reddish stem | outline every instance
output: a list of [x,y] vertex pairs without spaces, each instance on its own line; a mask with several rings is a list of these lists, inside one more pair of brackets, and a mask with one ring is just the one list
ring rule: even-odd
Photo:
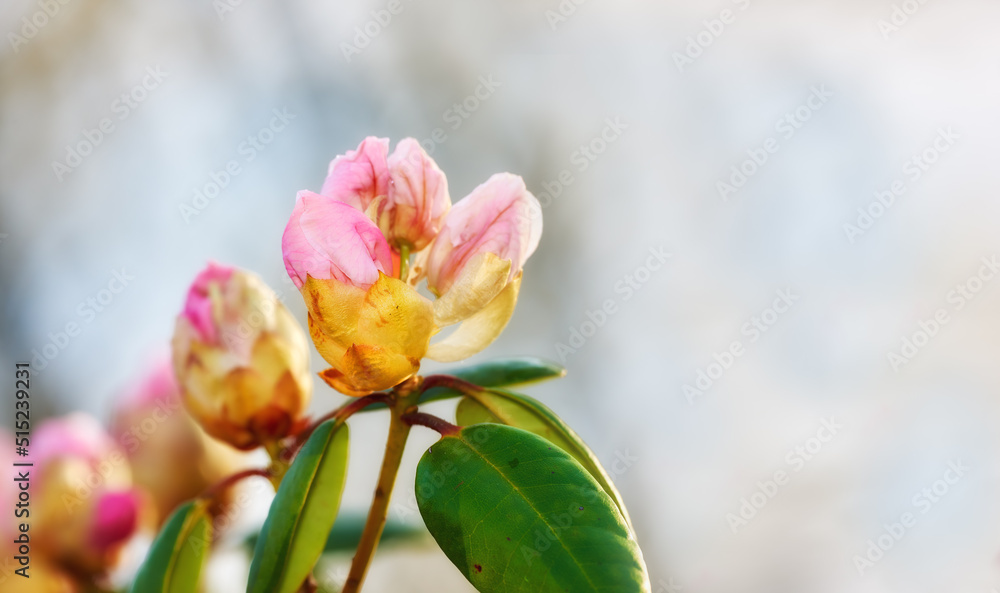
[[435,387],[440,387],[451,388],[464,394],[469,395],[483,392],[485,388],[451,375],[431,375],[424,378],[423,382],[420,389],[421,393]]
[[316,429],[325,422],[332,419],[340,419],[345,420],[355,413],[375,403],[389,404],[392,400],[390,394],[379,392],[356,399],[333,411],[322,416],[299,434],[293,444],[282,453],[282,461],[290,461]]
[[433,429],[443,436],[454,436],[459,433],[460,428],[436,416],[430,414],[419,412],[414,412],[403,415],[401,419],[409,425],[421,425]]
[[245,478],[257,476],[268,478],[271,473],[266,469],[253,469],[245,470],[229,476],[205,490],[201,497],[206,499],[213,500],[227,489]]

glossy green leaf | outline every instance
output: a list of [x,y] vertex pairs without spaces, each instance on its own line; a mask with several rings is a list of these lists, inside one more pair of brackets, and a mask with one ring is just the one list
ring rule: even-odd
[[346,424],[331,420],[318,427],[298,454],[281,483],[258,539],[251,568],[247,593],[294,593],[311,572],[324,549],[328,537],[337,515],[346,480],[349,446],[349,432]]
[[[534,357],[519,357],[490,361],[453,370],[444,371],[448,374],[481,387],[492,388],[522,385],[565,376],[567,370],[558,364]],[[422,404],[434,401],[459,397],[464,394],[448,387],[434,387],[422,393],[418,403]],[[365,408],[363,413],[387,408],[384,403],[375,403]]]
[[650,586],[641,552],[614,500],[574,458],[546,440],[527,431],[498,424],[479,424],[442,438],[425,453],[418,464],[416,482],[417,503],[426,525],[446,555],[479,591],[486,593],[586,593],[590,592],[649,593]]
[[201,573],[207,559],[211,541],[211,523],[207,510],[207,502],[199,500],[185,503],[172,514],[155,540],[131,587],[132,593],[187,593],[198,590]]
[[525,395],[499,390],[492,390],[473,397],[465,397],[459,403],[456,414],[458,424],[464,426],[483,423],[498,423],[523,429],[542,437],[556,445],[574,457],[602,487],[609,496],[615,502],[630,528],[634,531],[630,518],[620,494],[596,456],[578,435],[550,409],[536,400]]

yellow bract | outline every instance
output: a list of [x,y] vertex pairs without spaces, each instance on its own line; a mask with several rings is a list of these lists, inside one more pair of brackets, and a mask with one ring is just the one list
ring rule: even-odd
[[[478,352],[494,341],[507,324],[516,305],[521,275],[508,282],[511,263],[490,253],[475,256],[450,289],[433,303],[418,293],[411,285],[380,273],[378,281],[366,290],[332,279],[321,280],[309,277],[302,290],[309,314],[310,333],[319,352],[333,367],[319,374],[324,381],[345,395],[360,396],[393,387],[418,372],[421,358],[427,357],[444,362],[460,360]],[[432,345],[429,340],[444,327],[460,322],[459,328],[442,340]]]
[[416,373],[427,350],[431,336],[437,331],[432,303],[406,283],[380,273],[377,281],[367,291],[332,279],[322,280],[308,277],[302,289],[309,314],[308,318],[310,333],[319,352],[333,367],[319,375],[329,384],[345,394],[357,396],[392,387]]

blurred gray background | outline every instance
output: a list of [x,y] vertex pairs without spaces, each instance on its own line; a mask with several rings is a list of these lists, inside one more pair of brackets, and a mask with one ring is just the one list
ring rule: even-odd
[[[504,336],[474,360],[530,354],[565,362],[567,378],[529,389],[576,428],[614,475],[633,516],[657,593],[809,593],[906,591],[990,593],[1000,587],[999,277],[984,263],[999,255],[1000,4],[985,0],[830,1],[746,0],[708,2],[407,0],[346,3],[262,0],[46,0],[5,0],[0,13],[0,211],[0,363],[35,359],[34,406],[40,415],[82,409],[106,418],[115,396],[167,344],[188,283],[209,258],[255,270],[304,322],[304,309],[283,268],[279,241],[298,189],[319,189],[329,160],[371,135],[419,138],[448,176],[454,201],[499,170],[521,174],[545,206],[542,244],[527,266],[519,307]],[[387,548],[376,561],[367,591],[472,591],[439,551]],[[347,506],[363,509],[372,491],[385,421],[373,414],[356,422]],[[412,495],[412,466],[434,434],[418,432],[396,491],[399,519]],[[314,408],[331,409],[342,397],[317,384]],[[213,572],[217,591],[235,585],[229,568]],[[132,279],[117,294],[105,291],[117,273]],[[914,518],[899,538],[891,536],[905,512]],[[77,336],[61,336],[69,322],[80,326]],[[661,266],[650,249],[672,254]],[[197,190],[208,196],[192,215]]]

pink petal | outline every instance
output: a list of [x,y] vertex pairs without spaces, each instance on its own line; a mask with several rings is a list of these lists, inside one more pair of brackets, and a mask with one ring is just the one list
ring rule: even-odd
[[189,290],[183,313],[198,332],[203,340],[208,343],[215,343],[217,338],[216,324],[212,314],[212,304],[209,294],[209,288],[212,283],[226,284],[235,270],[231,267],[210,262],[204,270],[196,277]]
[[372,221],[362,212],[348,205],[308,191],[298,193],[296,206],[283,236],[282,247],[286,269],[296,286],[301,288],[308,275],[318,279],[332,279],[366,288],[377,280],[379,271],[391,275],[393,268],[392,253],[386,239]]
[[366,137],[361,143],[358,149],[337,157],[330,163],[328,174],[321,189],[320,194],[338,201],[346,203],[364,212],[375,197],[387,194],[388,182],[387,158],[389,142],[387,138]]
[[32,462],[38,467],[44,466],[49,461],[57,458],[74,457],[93,463],[102,459],[114,449],[115,443],[96,419],[80,411],[65,416],[44,421],[33,431],[30,450]]
[[95,505],[92,527],[90,533],[90,543],[99,549],[104,550],[129,538],[135,531],[138,522],[139,508],[139,500],[137,494],[131,491],[107,493],[102,495]]
[[527,190],[522,178],[508,173],[495,175],[472,191],[469,195],[454,206],[446,217],[444,225],[432,246],[427,261],[428,286],[440,295],[447,291],[469,261],[478,253],[489,252],[512,262],[509,279],[518,274],[528,258],[538,246],[542,230],[541,209],[537,199]]
[[416,251],[422,249],[432,241],[439,231],[451,206],[446,177],[414,138],[402,139],[388,160],[389,180],[388,199],[379,214],[378,222],[390,242],[405,241]]
[[118,412],[135,409],[142,409],[165,402],[170,402],[179,398],[179,392],[173,367],[169,354],[157,358],[145,375],[137,379],[118,401]]

